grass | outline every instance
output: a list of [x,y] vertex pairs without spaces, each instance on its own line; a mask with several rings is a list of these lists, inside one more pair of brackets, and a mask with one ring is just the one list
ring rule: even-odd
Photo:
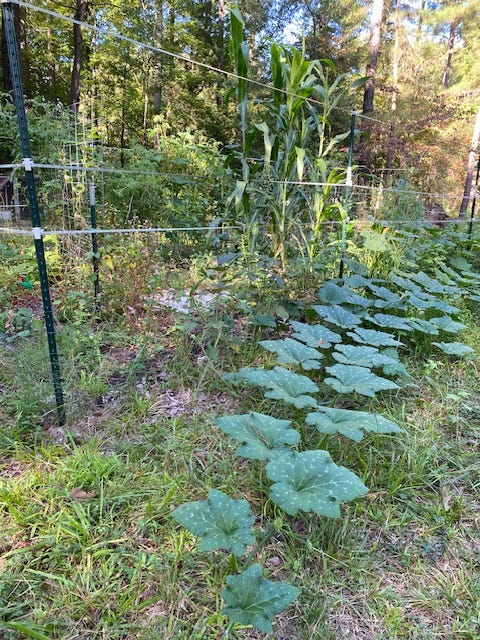
[[[454,361],[441,354],[427,358],[422,352],[412,353],[408,365],[418,385],[382,397],[382,412],[405,428],[398,436],[369,436],[354,446],[340,437],[324,439],[337,462],[355,470],[370,488],[368,496],[344,507],[340,520],[307,517],[289,518],[267,500],[262,483],[262,466],[233,458],[234,446],[213,424],[217,415],[274,408],[259,392],[227,388],[219,374],[259,358],[248,333],[237,337],[218,318],[198,317],[192,329],[174,315],[157,316],[152,322],[142,321],[143,330],[105,323],[95,326],[70,324],[59,334],[69,419],[68,428],[55,427],[42,327],[34,325],[31,336],[15,340],[0,351],[2,382],[0,453],[0,637],[10,640],[25,638],[139,640],[218,640],[227,624],[221,613],[220,589],[229,570],[228,558],[219,552],[213,557],[197,552],[192,535],[174,524],[168,513],[182,502],[205,497],[210,486],[249,500],[262,530],[273,517],[277,533],[258,554],[271,579],[287,580],[302,588],[301,598],[274,622],[276,640],[443,640],[480,638],[480,565],[478,494],[480,486],[478,360]],[[480,341],[473,312],[466,315],[470,328],[464,339],[479,351]],[[236,629],[230,638],[254,640],[263,636],[250,629]],[[288,416],[299,424],[302,414],[290,409]]]

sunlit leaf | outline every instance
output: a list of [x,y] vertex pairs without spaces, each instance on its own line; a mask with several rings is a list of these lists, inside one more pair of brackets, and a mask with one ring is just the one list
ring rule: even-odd
[[403,344],[400,340],[396,339],[392,334],[376,330],[360,328],[356,328],[355,332],[347,332],[347,335],[351,337],[355,341],[364,344],[368,344],[374,346],[402,346]]
[[176,508],[171,514],[174,520],[186,528],[194,535],[200,538],[199,549],[204,552],[218,549],[224,549],[238,556],[243,555],[249,546],[255,543],[255,537],[252,531],[254,520],[249,503],[245,500],[235,500],[218,490],[213,489],[209,491],[207,501],[196,501],[183,504]]
[[409,325],[416,331],[431,335],[438,335],[439,332],[437,327],[432,323],[426,320],[418,318],[412,318],[408,319]]
[[462,343],[458,342],[452,342],[448,343],[442,342],[432,342],[432,344],[436,346],[440,349],[445,353],[449,355],[455,355],[461,357],[469,354],[474,353],[474,349]]
[[394,422],[389,420],[378,414],[361,411],[356,411],[319,406],[316,412],[309,413],[306,417],[306,424],[315,426],[320,433],[331,434],[339,433],[357,442],[362,439],[365,431],[370,432],[388,434],[402,431],[400,427]]
[[291,338],[285,338],[281,340],[268,340],[260,341],[260,344],[266,349],[277,354],[277,359],[279,363],[288,364],[296,364],[307,370],[319,369],[321,365],[319,361],[324,357],[318,350],[301,343]]
[[310,347],[315,348],[329,349],[334,343],[339,343],[342,339],[340,335],[321,325],[311,325],[295,321],[291,321],[290,324],[294,330],[292,337],[305,343]]
[[247,414],[224,416],[216,420],[216,424],[224,432],[241,444],[236,451],[236,455],[251,459],[268,460],[291,450],[287,447],[297,445],[300,440],[300,433],[292,428],[290,420],[282,420],[263,414],[252,412]]
[[368,489],[355,474],[344,467],[336,466],[327,451],[317,450],[312,450],[281,457],[268,463],[266,469],[267,476],[274,482],[270,490],[270,498],[290,515],[295,515],[300,511],[310,512],[331,517],[338,517],[340,513],[340,504],[345,501],[352,500],[366,493]]
[[261,368],[257,368],[243,367],[238,372],[231,374],[224,375],[225,380],[234,384],[245,383],[267,389],[264,395],[269,398],[282,400],[298,408],[311,407],[316,407],[317,403],[312,397],[303,394],[314,393],[319,390],[317,385],[307,377],[279,367],[269,370],[265,370]]
[[330,305],[328,306],[318,305],[311,306],[319,316],[320,315],[325,321],[338,327],[345,328],[343,329],[353,328],[361,324],[361,320],[358,316],[338,305]]
[[258,564],[254,564],[239,575],[230,575],[226,577],[227,587],[220,592],[225,603],[222,612],[232,622],[244,625],[250,625],[265,633],[273,633],[272,622],[273,617],[282,611],[297,598],[300,592],[298,588],[283,582],[270,581],[262,577],[262,567]]
[[430,322],[443,331],[450,333],[457,333],[462,330],[466,329],[466,325],[462,323],[453,321],[449,316],[443,316],[441,317],[437,317],[431,318]]
[[372,316],[368,315],[367,314],[366,319],[367,320],[382,327],[392,328],[391,329],[407,331],[409,332],[413,330],[409,324],[407,320],[401,317],[389,314],[382,314],[378,313]]
[[370,397],[374,397],[377,391],[384,390],[398,389],[398,385],[388,379],[377,376],[369,369],[364,367],[341,364],[337,364],[326,368],[326,371],[335,377],[324,379],[324,382],[340,393],[350,393],[355,392]]

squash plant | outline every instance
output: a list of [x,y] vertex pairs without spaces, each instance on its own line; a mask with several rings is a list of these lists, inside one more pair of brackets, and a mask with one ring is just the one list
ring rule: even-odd
[[[407,341],[416,341],[419,335],[439,337],[432,344],[446,353],[462,356],[473,352],[469,347],[458,342],[447,342],[448,335],[459,333],[465,326],[446,314],[459,312],[443,297],[476,296],[466,286],[479,285],[480,277],[462,264],[464,271],[460,273],[451,267],[436,279],[421,271],[391,273],[388,279],[381,280],[353,274],[343,281],[325,282],[318,294],[320,304],[310,308],[321,319],[320,323],[290,322],[290,335],[276,340],[263,340],[260,345],[276,356],[279,366],[269,369],[262,367],[244,367],[223,377],[229,384],[261,387],[266,398],[293,406],[300,411],[305,411],[305,428],[312,428],[324,435],[338,434],[357,443],[366,433],[389,434],[401,432],[400,426],[378,413],[322,405],[317,398],[323,388],[330,387],[339,395],[345,394],[358,400],[409,384],[410,377],[398,354]],[[340,516],[341,504],[363,496],[368,490],[359,477],[349,469],[335,464],[328,451],[320,449],[302,450],[302,432],[293,427],[291,421],[252,411],[248,414],[223,416],[217,419],[216,425],[237,443],[236,456],[265,462],[265,474],[270,482],[269,499],[292,518],[301,512],[336,518]],[[250,564],[261,547],[276,532],[273,526],[257,544],[253,529],[254,517],[246,500],[235,500],[212,488],[206,500],[183,504],[173,511],[173,517],[200,539],[199,549],[205,551],[224,550],[230,552],[232,573],[226,577],[226,588],[221,592],[225,603],[223,611],[230,621],[226,636],[236,623],[251,625],[267,633],[272,632],[272,619],[299,595],[299,590],[290,584],[266,580],[258,563]]]

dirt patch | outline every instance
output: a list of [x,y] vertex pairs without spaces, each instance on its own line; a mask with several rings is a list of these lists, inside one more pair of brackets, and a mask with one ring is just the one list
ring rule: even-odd
[[0,459],[0,478],[5,479],[9,479],[17,477],[23,474],[28,468],[26,464],[18,460],[12,459]]

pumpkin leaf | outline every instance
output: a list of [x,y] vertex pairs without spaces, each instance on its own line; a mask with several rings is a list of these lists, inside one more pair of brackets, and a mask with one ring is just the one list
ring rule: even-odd
[[407,320],[410,326],[416,331],[427,334],[432,335],[438,335],[439,332],[437,327],[429,321],[423,319],[417,318],[411,318]]
[[326,378],[324,382],[340,393],[350,393],[355,392],[370,397],[374,397],[376,392],[380,390],[384,390],[399,389],[398,385],[390,380],[377,376],[369,369],[364,367],[341,364],[337,364],[326,368],[326,371],[336,377],[330,378]]
[[319,406],[317,411],[307,414],[305,422],[309,425],[314,425],[319,432],[329,434],[340,433],[346,437],[358,442],[362,439],[365,431],[384,434],[401,432],[403,430],[394,422],[389,420],[378,414],[368,412],[347,410]]
[[279,363],[290,364],[296,364],[307,370],[319,369],[321,365],[319,361],[324,356],[318,350],[303,344],[291,338],[287,338],[280,340],[268,340],[260,341],[260,344],[266,349],[277,354],[277,359]]
[[291,321],[290,324],[294,330],[294,332],[291,336],[313,348],[323,348],[327,349],[331,348],[332,344],[341,342],[342,339],[340,335],[321,325],[311,325],[295,321]]
[[391,328],[391,329],[407,331],[409,332],[413,330],[406,319],[394,315],[388,314],[382,314],[378,313],[373,316],[367,315],[366,319],[373,323],[383,327]]
[[424,289],[430,293],[445,294],[457,294],[462,291],[456,286],[451,286],[445,285],[433,278],[430,278],[425,272],[421,271],[417,273],[409,274],[411,279],[420,284]]
[[236,451],[236,455],[255,460],[269,460],[279,455],[291,451],[288,447],[298,444],[300,440],[300,433],[292,428],[290,420],[282,420],[260,413],[252,412],[247,414],[224,416],[216,420],[215,424],[225,433],[241,444]]
[[376,348],[372,346],[338,345],[332,353],[334,359],[343,364],[357,365],[357,366],[378,368],[379,367],[383,367],[384,364],[392,364],[392,359],[389,357],[383,354]]
[[331,517],[338,517],[340,513],[340,503],[351,500],[366,493],[367,489],[358,477],[346,468],[338,466],[333,462],[328,452],[320,450],[311,450],[289,455],[269,462],[266,467],[267,476],[274,482],[270,490],[270,498],[284,510],[288,515],[295,515],[300,511],[310,512]]
[[207,500],[190,502],[179,506],[171,514],[174,520],[186,528],[194,535],[200,538],[199,549],[205,551],[224,549],[237,556],[243,555],[249,546],[255,543],[255,537],[252,531],[254,520],[249,503],[245,500],[234,500],[222,492],[214,489],[209,491]]
[[311,407],[316,407],[317,403],[312,397],[304,394],[317,392],[319,390],[317,385],[307,377],[279,367],[269,370],[259,368],[243,367],[238,372],[223,376],[224,379],[234,384],[245,383],[267,389],[264,395],[269,398],[282,400],[298,408]]
[[376,330],[360,328],[356,328],[354,332],[347,332],[347,335],[351,337],[355,341],[363,344],[367,344],[375,346],[402,346],[403,344],[400,340],[396,339],[392,334]]
[[467,327],[462,323],[453,321],[449,316],[443,316],[431,318],[430,322],[440,329],[445,332],[452,333],[457,333]]
[[324,305],[315,305],[311,308],[327,322],[341,328],[350,329],[355,327],[361,324],[361,320],[358,316],[338,305],[332,305],[328,306]]
[[297,598],[300,593],[298,588],[283,582],[270,581],[262,577],[262,567],[258,564],[254,564],[239,575],[230,575],[226,577],[227,586],[221,592],[225,605],[221,611],[232,622],[244,625],[250,625],[265,633],[274,633],[271,622],[275,615],[282,611]]
[[329,304],[341,304],[347,300],[349,291],[348,288],[342,287],[328,280],[319,291],[318,295],[319,301]]
[[455,355],[461,357],[469,354],[474,353],[474,349],[462,343],[458,342],[451,342],[447,343],[443,342],[432,342],[432,344],[436,346],[445,353],[449,355]]

